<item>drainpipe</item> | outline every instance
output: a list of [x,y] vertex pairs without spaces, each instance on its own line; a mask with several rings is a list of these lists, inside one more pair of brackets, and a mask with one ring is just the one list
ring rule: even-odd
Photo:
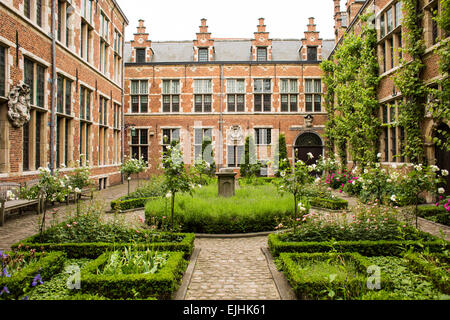
[[220,134],[219,139],[219,163],[217,167],[217,169],[219,172],[221,167],[222,169],[223,155],[223,65],[220,65],[220,109],[219,126],[219,130]]
[[[124,94],[125,72],[125,58],[124,54],[125,36],[125,23],[123,23],[123,27],[122,44],[121,43],[122,48],[121,52],[122,58],[122,63],[121,88],[122,95],[121,100],[122,105],[121,108],[121,141],[121,161],[122,165],[124,163],[125,143],[125,123],[124,110],[125,112],[124,103]],[[122,185],[124,182],[124,175],[123,174],[121,175]]]
[[57,79],[56,72],[56,36],[55,36],[56,0],[52,0],[51,11],[51,33],[52,41],[51,50],[52,70],[51,93],[51,98],[50,131],[50,166],[51,174],[54,175],[55,155],[55,125],[56,89],[56,83]]

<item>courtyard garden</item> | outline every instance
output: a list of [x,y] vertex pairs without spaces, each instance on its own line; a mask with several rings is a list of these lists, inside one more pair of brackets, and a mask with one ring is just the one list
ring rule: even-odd
[[[234,197],[223,197],[218,194],[218,180],[208,164],[200,162],[188,170],[184,164],[180,150],[173,146],[163,158],[161,175],[151,177],[132,191],[126,183],[127,193],[106,204],[101,201],[78,201],[72,211],[61,219],[51,219],[50,224],[44,222],[57,212],[51,209],[41,217],[35,234],[15,243],[9,251],[1,251],[0,299],[51,300],[171,300],[182,284],[182,279],[193,256],[196,240],[205,234],[236,235],[255,233],[266,237],[269,250],[277,268],[288,282],[297,299],[380,300],[434,300],[449,299],[449,241],[444,234],[431,234],[417,228],[420,216],[445,226],[450,208],[441,179],[449,173],[434,166],[416,165],[400,168],[384,168],[377,164],[347,170],[331,159],[317,159],[311,166],[300,160],[291,165],[284,158],[275,178],[257,178],[252,174],[237,178]],[[50,176],[47,170],[42,170],[40,183],[49,199],[57,201],[73,189],[79,190],[88,185],[86,169],[80,169],[71,177]],[[146,164],[134,160],[123,165],[128,177]],[[133,212],[140,212],[138,224],[131,225],[123,218]],[[32,197],[33,189],[21,191]],[[76,187],[69,181],[78,181]]]

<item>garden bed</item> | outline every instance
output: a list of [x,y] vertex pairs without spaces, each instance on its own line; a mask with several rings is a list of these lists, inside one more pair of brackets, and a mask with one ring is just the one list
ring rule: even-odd
[[[217,197],[217,184],[214,184],[197,189],[193,196],[186,194],[176,195],[174,220],[180,231],[185,232],[206,233],[210,234],[237,233],[272,231],[280,222],[284,222],[293,213],[293,200],[288,197],[280,197],[274,185],[247,186],[237,189],[234,197],[229,198]],[[168,228],[170,221],[170,199],[164,198],[146,203],[146,224],[160,228]]]
[[[357,253],[281,253],[279,257],[279,264],[295,293],[298,299],[304,299],[385,300],[427,300],[448,299],[447,292],[434,282],[428,273],[416,269],[409,260],[394,256],[386,256],[365,257]],[[375,274],[377,269],[380,274]]]
[[120,211],[118,212],[125,211],[135,209],[140,209],[140,208],[144,209],[147,201],[158,199],[159,198],[151,197],[143,197],[145,198],[124,199],[120,198],[111,202],[111,209],[114,211]]
[[[3,252],[1,256],[5,255],[4,261],[0,256],[0,261],[2,261],[2,269],[0,271],[3,276],[0,279],[0,288],[5,288],[6,287],[9,293],[4,292],[0,297],[0,299],[17,299],[23,296],[27,290],[31,290],[38,282],[47,280],[57,273],[60,272],[63,266],[65,258],[65,253],[61,252],[41,253],[19,252]],[[7,259],[11,259],[17,262],[19,260],[23,261],[19,270],[7,270]],[[4,273],[8,272],[9,276]]]
[[173,293],[177,288],[187,265],[187,261],[183,259],[184,252],[160,252],[160,254],[165,254],[167,258],[163,266],[154,273],[142,273],[102,274],[110,260],[112,253],[108,252],[103,254],[95,260],[88,263],[82,268],[81,273],[82,292],[90,294],[94,294],[113,299],[157,298],[160,299],[170,299]]
[[152,248],[156,250],[173,251],[180,251],[184,252],[186,257],[191,255],[194,245],[195,235],[191,233],[163,233],[146,231],[144,234],[148,234],[148,237],[145,241],[145,236],[141,232],[142,239],[136,242],[136,238],[130,238],[129,241],[111,242],[89,242],[81,243],[65,242],[63,243],[41,242],[39,234],[32,236],[13,245],[12,248],[17,248],[20,246],[27,246],[31,249],[42,249],[46,251],[64,251],[69,258],[96,258],[106,251],[121,247],[133,246],[142,249]]
[[432,205],[424,205],[418,207],[418,216],[428,220],[448,226],[450,226],[450,212],[447,211],[444,207]]

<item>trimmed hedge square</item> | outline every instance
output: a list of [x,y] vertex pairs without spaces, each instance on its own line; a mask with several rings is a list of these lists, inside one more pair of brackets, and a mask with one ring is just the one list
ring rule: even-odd
[[[194,245],[195,235],[192,233],[173,233],[174,236],[181,236],[184,238],[179,242],[150,242],[146,243],[142,242],[134,243],[108,243],[102,242],[80,243],[39,243],[39,234],[33,236],[12,245],[13,249],[18,248],[20,245],[27,246],[31,249],[50,251],[64,251],[69,258],[96,258],[106,251],[110,251],[122,247],[133,246],[143,250],[150,248],[161,251],[180,251],[184,252],[186,258],[191,255]],[[169,233],[160,233],[163,235],[169,235]]]
[[370,241],[366,240],[362,241],[333,241],[299,242],[286,242],[281,240],[279,234],[271,234],[268,238],[268,245],[270,250],[274,256],[278,256],[281,252],[304,252],[308,253],[317,252],[328,252],[333,249],[335,249],[339,252],[357,252],[366,256],[399,256],[405,247],[412,247],[419,251],[424,247],[428,247],[431,252],[441,252],[445,246],[445,248],[450,249],[450,245],[447,241],[443,246],[443,241],[437,238],[433,241],[407,240],[408,241],[394,240],[388,240]]
[[122,211],[139,208],[144,208],[147,201],[157,199],[156,197],[147,197],[145,198],[137,198],[133,199],[123,200],[120,198],[116,200],[111,201],[110,205],[112,210]]
[[[341,297],[346,299],[357,298],[367,291],[367,271],[370,264],[364,257],[357,253],[281,253],[279,257],[283,271],[298,299],[319,299]],[[313,273],[309,268],[315,264],[321,262],[330,267],[330,261],[342,262],[346,263],[335,267],[347,275],[343,278],[335,273],[335,278],[330,278],[329,270],[324,271],[326,275],[320,273]],[[381,289],[388,289],[392,287],[392,283],[387,275],[382,274],[380,279],[382,279],[381,285]]]
[[[11,277],[0,277],[0,288],[7,287],[10,293],[0,296],[1,299],[19,299],[24,293],[23,289],[30,287],[34,277],[35,277],[39,272],[43,281],[49,280],[53,276],[62,270],[66,256],[64,252],[52,252],[48,253],[36,253],[35,256],[40,258],[38,261],[28,264],[21,270],[11,275]],[[6,252],[4,253],[13,256],[21,253],[25,258],[30,257],[30,253],[26,252]]]
[[343,210],[348,208],[348,201],[343,199],[337,198],[339,199],[333,199],[319,198],[315,197],[317,198],[311,198],[310,201],[311,206],[319,208],[323,208],[333,210]]
[[90,294],[95,294],[112,299],[130,299],[135,297],[135,293],[139,294],[141,298],[171,299],[172,295],[177,288],[187,265],[187,261],[183,258],[184,252],[160,252],[168,254],[168,258],[164,266],[154,274],[109,275],[98,275],[97,270],[103,266],[108,260],[113,252],[106,252],[96,259],[85,265],[81,270],[81,291]]
[[433,253],[427,256],[427,258],[435,261],[435,263],[428,261],[423,257],[416,253],[405,255],[405,257],[408,261],[410,268],[415,271],[429,276],[435,286],[444,293],[450,295],[450,274],[449,270],[450,262],[449,256],[441,253]]

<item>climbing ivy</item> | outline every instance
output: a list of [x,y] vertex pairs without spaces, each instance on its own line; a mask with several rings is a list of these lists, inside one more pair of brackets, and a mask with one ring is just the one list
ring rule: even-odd
[[321,67],[324,72],[324,82],[327,86],[328,91],[325,97],[325,104],[329,118],[326,126],[327,146],[332,149],[335,145],[342,167],[346,164],[347,147],[352,156],[353,162],[363,167],[368,163],[373,163],[377,161],[378,144],[381,124],[378,115],[378,103],[376,94],[379,81],[378,70],[378,64],[376,56],[376,30],[367,23],[369,16],[365,15],[361,17],[362,25],[360,34],[350,32],[345,35],[342,42],[333,55],[333,61],[329,60],[322,63]]
[[[450,80],[449,76],[450,72],[450,39],[443,39],[440,43],[439,49],[437,49],[437,53],[440,57],[439,71],[443,76],[442,80],[439,80],[440,89],[433,89],[431,94],[435,98],[431,106],[430,111],[433,115],[435,123],[450,123]],[[450,35],[450,0],[440,0],[441,8],[441,13],[434,18],[446,35]],[[442,139],[435,137],[433,139],[436,145],[444,150],[450,150],[450,132],[437,132],[442,135]]]
[[423,71],[425,66],[422,60],[425,50],[425,46],[422,37],[423,29],[420,27],[423,14],[419,12],[420,5],[419,0],[402,0],[403,14],[402,25],[406,29],[404,47],[400,49],[404,54],[404,58],[400,60],[401,65],[400,70],[394,75],[394,83],[401,93],[403,97],[399,105],[399,125],[404,128],[406,133],[403,156],[408,157],[412,163],[422,163],[425,159],[424,142],[420,125],[425,115],[425,104],[428,93],[428,89],[421,77]]

